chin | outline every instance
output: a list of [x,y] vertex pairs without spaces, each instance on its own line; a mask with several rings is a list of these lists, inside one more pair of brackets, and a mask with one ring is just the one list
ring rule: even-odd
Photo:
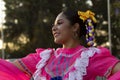
[[54,42],[57,44],[63,44],[61,40],[55,39],[54,38]]

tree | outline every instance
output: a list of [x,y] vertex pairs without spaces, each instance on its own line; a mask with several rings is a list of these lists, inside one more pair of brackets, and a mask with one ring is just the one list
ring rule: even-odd
[[57,14],[56,10],[62,10],[61,3],[54,3],[58,1],[54,0],[53,0],[53,4],[59,7],[51,7],[52,4],[49,4],[49,1],[45,0],[32,0],[26,1],[28,0],[11,0],[13,1],[8,0],[4,0],[6,3],[6,21],[5,26],[6,24],[6,29],[4,30],[5,36],[6,50],[4,51],[9,54],[11,58],[14,57],[21,57],[26,55],[31,52],[34,52],[35,49],[39,47],[45,48],[49,46],[49,47],[56,46],[53,42],[51,32],[51,26],[52,28],[51,22],[52,24],[55,17],[54,15],[58,15]]
[[[99,23],[98,24],[96,35],[97,45],[101,45],[107,42],[108,40],[108,33],[107,35],[108,29],[107,24],[101,24],[104,23],[106,20],[107,22],[107,0],[91,0],[93,5],[87,5],[90,4],[85,2],[89,0],[4,0],[6,3],[6,19],[5,17],[6,21],[5,24],[6,28],[4,31],[5,36],[6,50],[5,48],[6,55],[10,55],[5,57],[10,58],[21,57],[25,56],[31,52],[35,52],[35,49],[39,47],[45,48],[52,47],[57,47],[61,45],[58,45],[54,44],[53,39],[51,32],[52,23],[54,23],[54,20],[58,13],[64,8],[71,8],[80,10],[85,11],[88,9],[89,9],[95,12]],[[101,31],[103,31],[107,34],[106,35],[101,33]],[[113,11],[112,11],[113,13],[115,12]],[[117,34],[118,36],[118,33]]]
[[113,0],[115,1],[111,1],[111,22],[112,36],[112,46],[113,52],[112,50],[113,54],[113,55],[118,56],[116,57],[120,58],[120,34],[119,36],[120,32],[119,29],[120,31],[120,1],[118,0]]

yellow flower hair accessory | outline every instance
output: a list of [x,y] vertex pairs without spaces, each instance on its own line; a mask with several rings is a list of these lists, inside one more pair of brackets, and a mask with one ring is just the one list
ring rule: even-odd
[[97,23],[97,21],[95,17],[94,18],[95,15],[92,11],[88,10],[86,12],[78,11],[79,18],[83,20],[84,21],[88,19],[89,18],[95,23]]

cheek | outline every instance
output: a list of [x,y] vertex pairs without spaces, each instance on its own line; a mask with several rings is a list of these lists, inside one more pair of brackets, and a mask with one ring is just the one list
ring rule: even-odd
[[63,31],[61,36],[65,39],[67,39],[71,38],[72,34],[71,36],[71,31],[69,30],[65,30]]
[[59,43],[61,44],[69,40],[72,36],[71,32],[69,28],[64,28],[66,27],[62,28],[59,29],[60,35],[53,40],[57,43]]
[[61,33],[64,38],[71,38],[72,36],[72,31],[70,27],[69,26],[65,26],[67,27],[62,28],[61,32],[63,33]]

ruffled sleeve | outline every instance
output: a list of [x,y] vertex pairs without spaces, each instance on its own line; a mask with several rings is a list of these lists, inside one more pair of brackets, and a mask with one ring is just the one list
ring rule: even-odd
[[32,75],[35,71],[36,69],[36,65],[40,59],[41,59],[39,55],[40,55],[41,52],[45,50],[46,49],[38,48],[40,49],[36,49],[36,53],[31,53],[25,57],[21,58],[22,59],[18,59],[19,66],[20,64],[22,67],[28,74],[32,76]]
[[95,54],[94,56],[90,58],[90,62],[89,67],[88,69],[92,71],[89,71],[95,74],[93,75],[102,76],[108,77],[110,75],[112,68],[120,61],[118,59],[113,56],[112,55],[108,49],[106,48],[101,47],[97,48],[100,49],[100,53]]

